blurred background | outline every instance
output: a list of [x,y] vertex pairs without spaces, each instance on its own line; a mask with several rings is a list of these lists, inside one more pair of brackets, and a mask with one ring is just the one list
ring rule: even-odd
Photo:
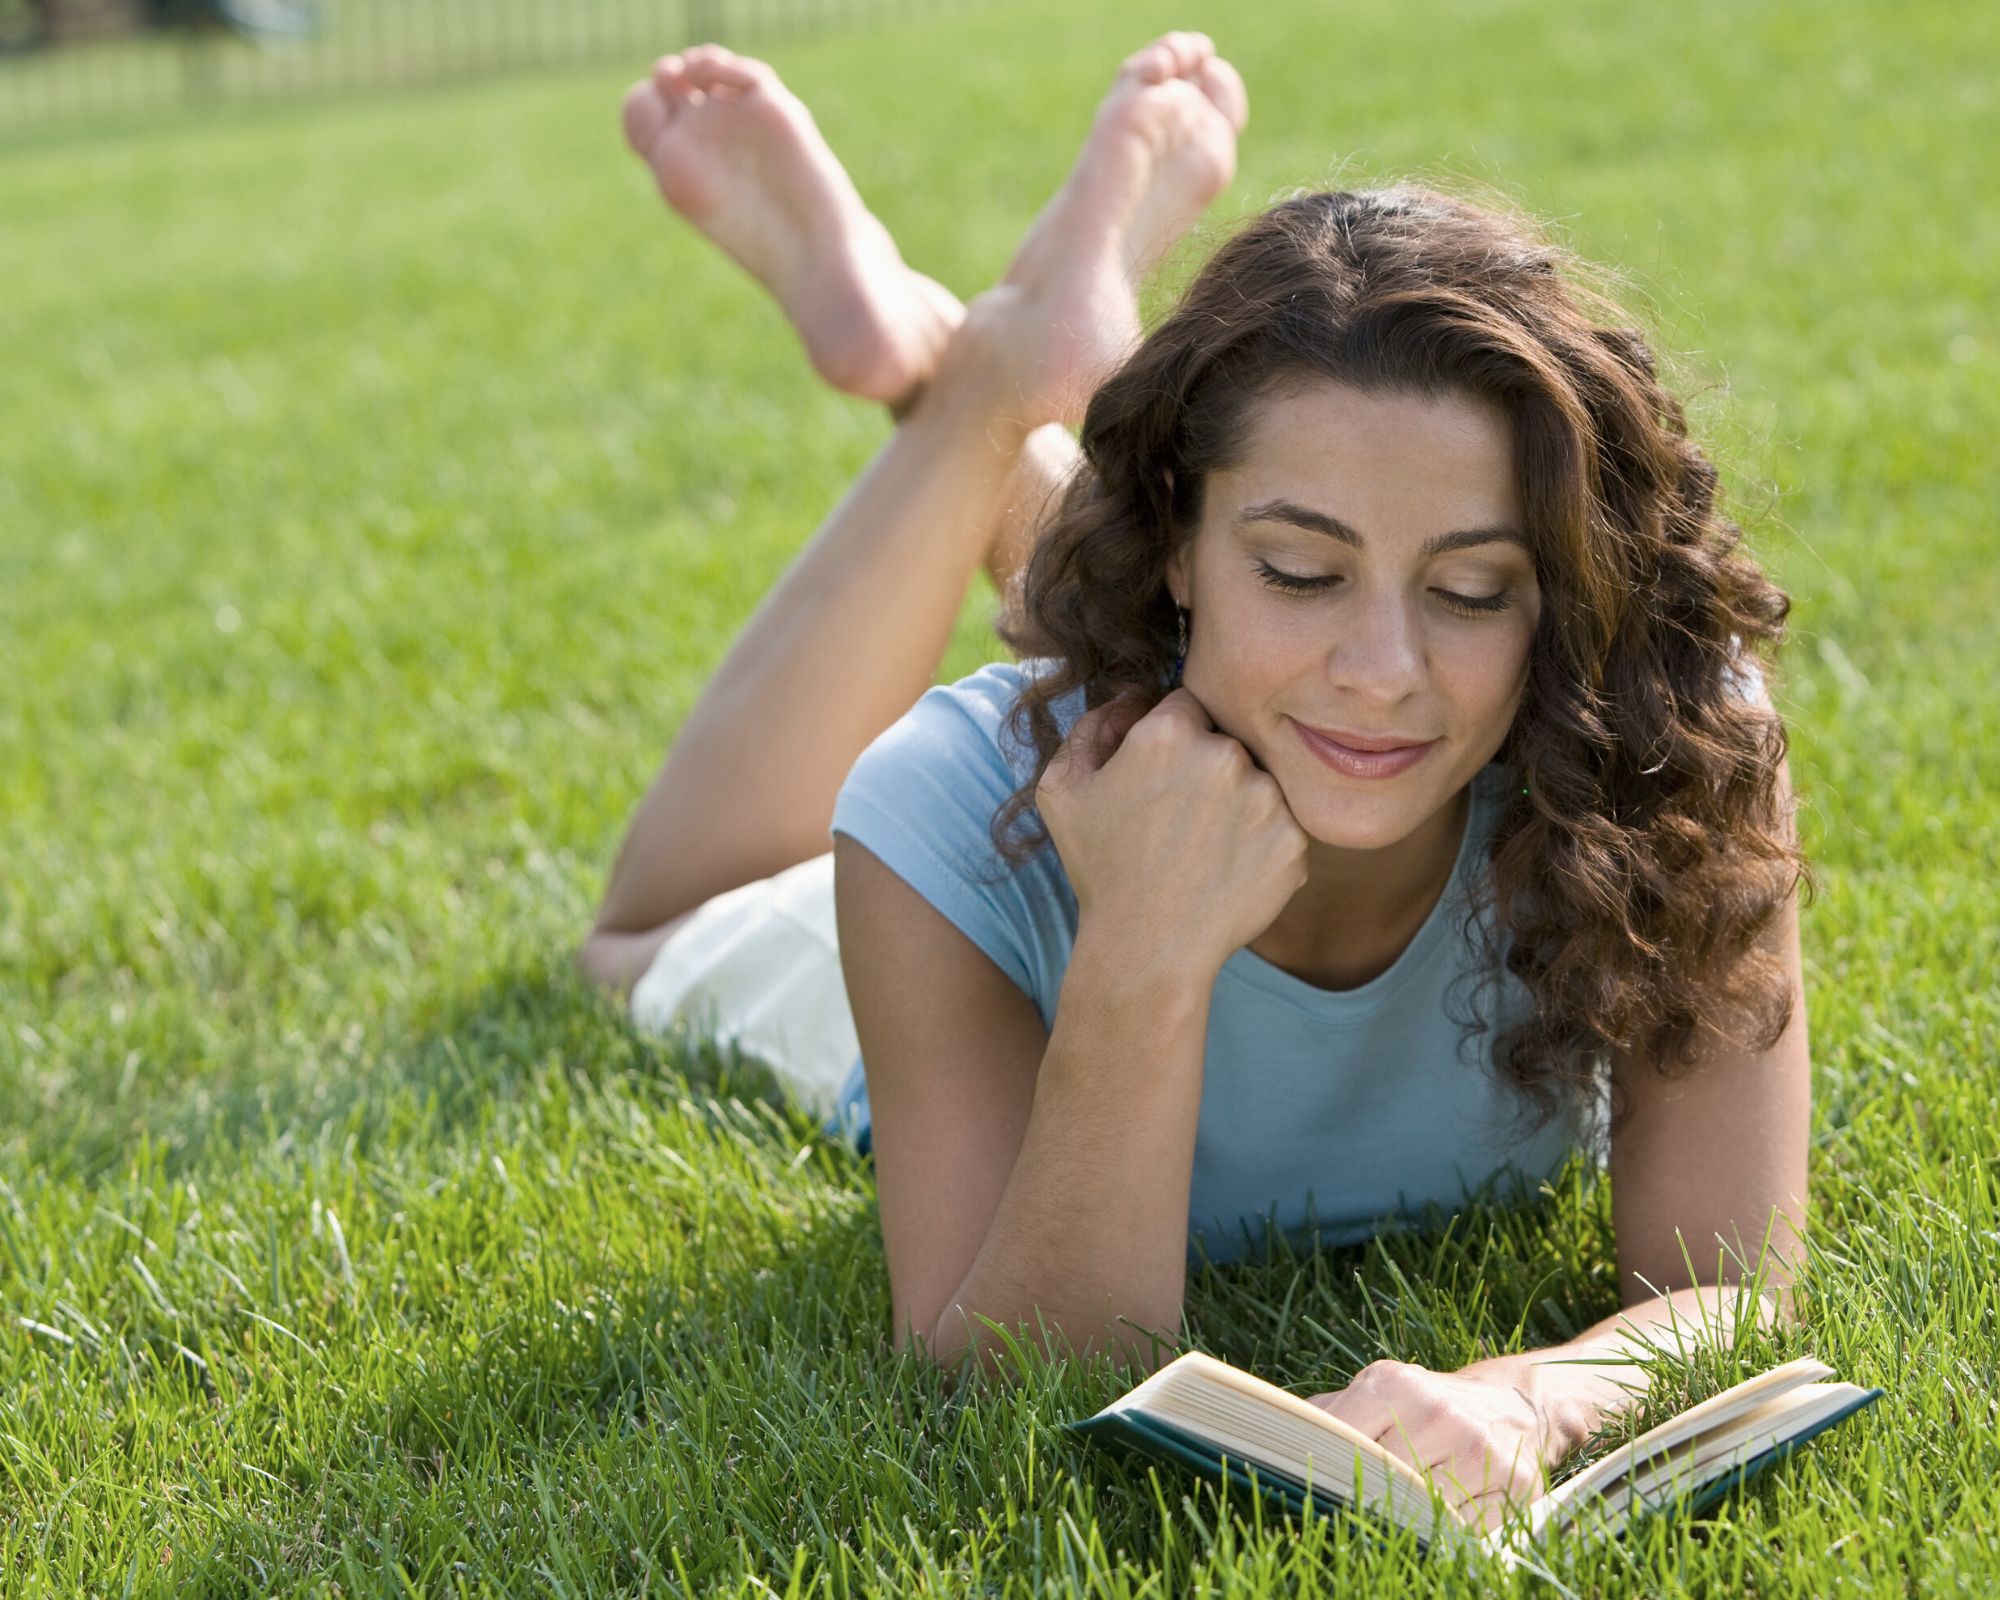
[[463,81],[510,71],[571,67],[655,48],[662,39],[714,39],[746,29],[768,37],[868,19],[882,20],[937,0],[0,0],[0,130],[84,119],[97,123],[170,107],[339,94]]

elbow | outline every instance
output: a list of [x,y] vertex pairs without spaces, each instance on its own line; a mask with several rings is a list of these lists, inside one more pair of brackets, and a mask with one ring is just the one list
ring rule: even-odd
[[922,1359],[962,1377],[969,1369],[1010,1382],[1026,1379],[1046,1366],[1108,1354],[1115,1365],[1137,1377],[1147,1376],[1180,1353],[1183,1341],[1176,1334],[1161,1332],[1160,1327],[1177,1328],[1182,1320],[1178,1306],[1171,1318],[1148,1324],[1122,1317],[1108,1321],[1088,1317],[1055,1319],[1038,1308],[1012,1326],[953,1304],[924,1331],[907,1319],[896,1332],[893,1348],[914,1350]]
[[619,967],[602,932],[595,928],[572,950],[572,961],[576,970],[594,985],[615,994],[622,990]]
[[573,952],[575,967],[587,978],[617,999],[626,999],[651,966],[670,936],[688,919],[684,914],[649,929],[629,932],[608,924],[602,916]]

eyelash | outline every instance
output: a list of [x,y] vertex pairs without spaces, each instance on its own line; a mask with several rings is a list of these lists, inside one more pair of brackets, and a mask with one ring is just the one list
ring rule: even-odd
[[[1337,578],[1305,578],[1283,572],[1259,560],[1256,567],[1268,586],[1286,593],[1301,594],[1317,592],[1329,587]],[[1447,590],[1433,590],[1451,609],[1467,616],[1490,616],[1509,609],[1511,602],[1504,594],[1490,597],[1476,597],[1460,595]]]

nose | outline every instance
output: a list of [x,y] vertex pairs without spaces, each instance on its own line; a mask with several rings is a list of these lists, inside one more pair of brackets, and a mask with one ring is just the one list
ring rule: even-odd
[[1420,621],[1405,597],[1377,593],[1364,604],[1347,607],[1337,633],[1327,648],[1327,676],[1329,685],[1359,703],[1385,708],[1399,704],[1422,686],[1429,671]]

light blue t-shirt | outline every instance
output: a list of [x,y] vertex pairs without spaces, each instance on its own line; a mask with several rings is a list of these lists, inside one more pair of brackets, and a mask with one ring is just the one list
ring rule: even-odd
[[[1464,923],[1466,885],[1484,858],[1512,780],[1497,763],[1478,774],[1458,859],[1444,896],[1392,967],[1357,989],[1318,989],[1241,947],[1222,966],[1212,994],[1190,1200],[1190,1246],[1221,1262],[1263,1243],[1268,1222],[1290,1233],[1316,1220],[1321,1243],[1347,1243],[1418,1218],[1432,1201],[1447,1212],[1491,1179],[1499,1196],[1553,1174],[1580,1144],[1603,1159],[1599,1107],[1581,1108],[1528,1138],[1514,1131],[1521,1103],[1488,1069],[1493,1031],[1467,1036],[1469,1006],[1504,1026],[1529,999],[1513,977],[1479,988],[1485,974]],[[859,757],[839,793],[830,830],[861,842],[950,920],[1029,996],[1051,1028],[1078,924],[1077,901],[1052,844],[1014,871],[993,850],[988,827],[997,808],[1033,770],[1033,753],[1004,727],[1024,677],[1043,663],[993,663],[951,685],[931,688]],[[849,1130],[866,1151],[869,1121],[864,1063],[855,1061],[828,1131]],[[1084,709],[1080,690],[1051,707],[1065,733]]]

